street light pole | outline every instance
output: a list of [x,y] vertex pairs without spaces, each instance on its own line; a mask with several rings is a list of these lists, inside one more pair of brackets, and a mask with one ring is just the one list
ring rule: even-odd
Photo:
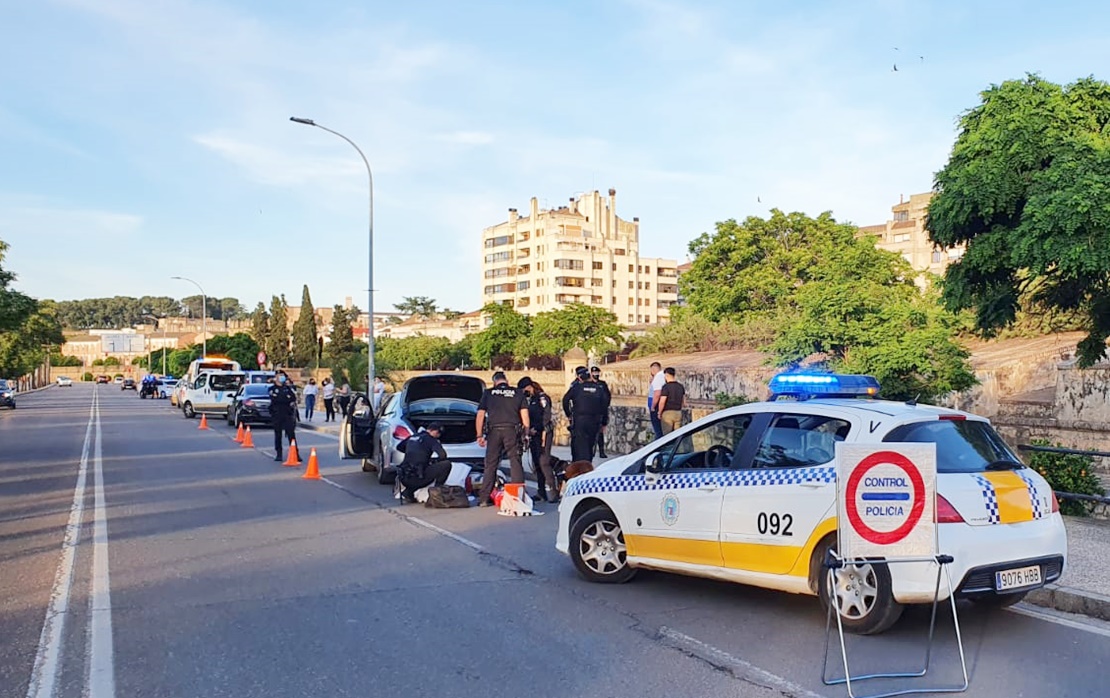
[[174,276],[170,279],[188,281],[196,286],[201,291],[202,297],[202,359],[207,356],[206,347],[207,332],[206,329],[206,313],[207,297],[203,288],[195,281],[186,277]]
[[374,217],[373,176],[370,164],[363,152],[351,139],[340,133],[317,123],[311,119],[296,117],[289,117],[293,122],[322,129],[344,140],[354,148],[361,158],[367,170],[369,185],[369,216],[368,239],[368,358],[367,395],[371,397],[373,383],[375,376],[374,306],[373,261],[373,229]]

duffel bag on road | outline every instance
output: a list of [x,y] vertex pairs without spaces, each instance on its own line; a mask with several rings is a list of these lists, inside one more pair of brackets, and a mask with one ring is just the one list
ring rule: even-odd
[[463,487],[446,485],[441,487],[432,486],[428,488],[428,498],[425,503],[425,506],[431,508],[466,508],[470,506],[469,500]]

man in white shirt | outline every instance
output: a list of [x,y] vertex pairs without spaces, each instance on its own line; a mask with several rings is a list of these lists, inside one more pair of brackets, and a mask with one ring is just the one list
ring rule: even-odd
[[381,376],[377,376],[373,386],[372,403],[375,414],[380,406],[385,390],[385,384],[383,379]]
[[658,439],[663,435],[661,419],[654,407],[658,402],[663,387],[666,381],[665,375],[662,371],[662,365],[658,362],[653,362],[650,366],[651,379],[648,397],[648,409],[655,438]]

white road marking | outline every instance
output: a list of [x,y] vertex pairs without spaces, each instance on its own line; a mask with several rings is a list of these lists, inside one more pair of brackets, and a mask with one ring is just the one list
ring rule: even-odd
[[1110,623],[1096,619],[1063,612],[1022,603],[1009,608],[1010,612],[1044,621],[1106,637],[1110,637]]
[[767,671],[688,635],[664,626],[659,629],[659,634],[675,647],[702,659],[712,664],[726,669],[739,679],[774,690],[792,698],[825,698],[820,694],[814,693],[806,688],[787,679]]
[[52,698],[60,666],[63,634],[73,580],[76,551],[79,541],[84,509],[87,469],[90,449],[96,417],[97,392],[94,392],[79,467],[69,519],[65,530],[59,562],[35,658],[27,694],[27,698]]
[[112,627],[107,518],[104,491],[100,410],[97,402],[96,409],[94,460],[94,515],[92,571],[90,607],[90,626],[88,650],[88,698],[115,698],[114,667],[114,652]]

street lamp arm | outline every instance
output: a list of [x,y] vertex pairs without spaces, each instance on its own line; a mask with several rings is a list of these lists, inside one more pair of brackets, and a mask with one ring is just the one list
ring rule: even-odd
[[206,323],[206,317],[207,295],[202,286],[194,280],[186,277],[178,276],[172,276],[170,279],[187,281],[195,285],[201,291],[202,297],[202,358],[207,356],[206,345],[207,336]]

